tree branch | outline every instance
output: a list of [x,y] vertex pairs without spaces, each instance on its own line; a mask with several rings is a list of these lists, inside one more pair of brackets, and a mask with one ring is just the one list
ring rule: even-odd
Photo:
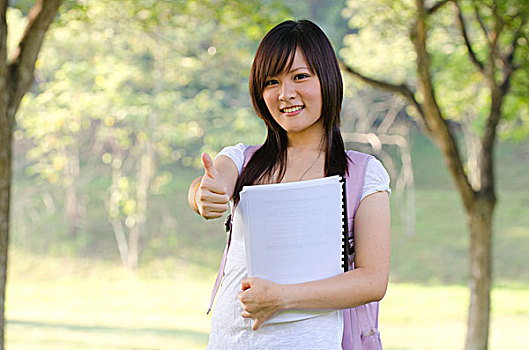
[[523,17],[519,28],[514,35],[511,43],[509,52],[505,55],[502,54],[498,46],[499,36],[505,25],[505,24],[499,17],[495,17],[496,21],[495,29],[491,44],[491,50],[489,59],[491,67],[499,59],[503,64],[502,71],[503,75],[501,83],[494,83],[491,87],[491,105],[484,132],[482,139],[482,152],[481,156],[482,160],[481,170],[482,176],[482,190],[493,195],[494,195],[494,178],[493,155],[494,145],[497,132],[497,127],[502,115],[501,111],[505,96],[508,94],[511,85],[511,81],[513,74],[518,67],[514,63],[514,59],[518,45],[518,40],[522,35],[527,18]]
[[10,86],[10,95],[9,108],[11,111],[10,115],[14,115],[23,96],[29,89],[34,79],[33,75],[34,71],[34,67],[46,33],[50,25],[54,19],[63,0],[38,0],[35,4],[28,15],[29,19],[25,32],[14,55],[13,61],[10,65],[10,79],[12,86]]
[[425,11],[430,15],[434,13],[441,8],[446,4],[451,1],[454,1],[452,0],[441,0],[437,2]]
[[498,15],[496,11],[494,11],[494,18],[496,21],[493,26],[493,30],[489,34],[489,52],[487,65],[486,72],[485,76],[488,81],[492,91],[502,84],[501,82],[497,82],[496,77],[497,68],[496,63],[502,60],[502,55],[500,51],[499,44],[499,39],[505,25],[501,19]]
[[523,36],[523,30],[527,22],[527,17],[520,14],[521,18],[521,22],[519,27],[516,32],[512,40],[509,50],[501,60],[503,63],[503,81],[501,85],[501,89],[507,93],[509,86],[511,77],[515,70],[516,70],[520,67],[514,64],[514,60],[516,51],[518,47],[518,43],[519,39]]
[[510,50],[505,59],[501,58],[504,65],[502,70],[503,72],[503,79],[500,85],[500,89],[506,92],[508,91],[510,85],[510,81],[513,73],[520,67],[513,64],[514,58],[517,46],[515,39]]
[[461,9],[458,3],[455,1],[457,22],[460,30],[465,42],[470,59],[480,72],[484,73],[484,67],[483,63],[479,61],[473,49],[467,32],[466,25]]
[[472,2],[475,16],[483,32],[486,39],[489,43],[490,46],[490,40],[488,31],[484,23],[478,7],[474,0]]
[[430,59],[426,44],[427,40],[427,15],[423,0],[417,0],[418,14],[410,33],[417,56],[416,64],[417,70],[418,85],[424,99],[422,106],[424,107],[422,116],[431,130],[430,134],[439,147],[443,154],[449,170],[454,179],[455,184],[462,196],[463,202],[468,210],[472,205],[475,193],[464,170],[463,164],[458,147],[453,134],[450,130],[436,99],[434,86],[431,78],[430,67]]
[[419,114],[422,114],[422,107],[415,98],[414,93],[407,85],[403,83],[398,85],[387,82],[381,80],[377,80],[366,76],[360,73],[353,68],[347,65],[341,59],[339,60],[341,68],[371,86],[387,91],[398,94],[404,97],[408,102],[414,106]]
[[491,105],[484,132],[481,142],[482,147],[481,150],[481,170],[480,168],[481,176],[481,192],[494,196],[494,178],[493,153],[497,130],[497,126],[501,117],[501,108],[507,91],[497,87],[493,87],[491,97]]

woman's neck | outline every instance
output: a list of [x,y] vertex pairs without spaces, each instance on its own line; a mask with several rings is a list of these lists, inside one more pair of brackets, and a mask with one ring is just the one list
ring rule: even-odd
[[287,133],[288,141],[288,148],[292,150],[316,150],[320,151],[324,149],[324,131],[322,119],[307,129],[300,132],[294,133]]

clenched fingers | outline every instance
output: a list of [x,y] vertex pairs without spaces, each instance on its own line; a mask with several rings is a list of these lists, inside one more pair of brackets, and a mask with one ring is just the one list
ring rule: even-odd
[[225,204],[229,202],[229,197],[225,194],[218,194],[210,191],[210,190],[203,188],[200,187],[198,190],[198,200],[205,203],[218,204]]
[[220,195],[224,195],[228,193],[226,187],[216,180],[208,177],[203,177],[200,185],[200,189],[210,191],[208,192],[215,193]]
[[221,217],[229,208],[229,197],[225,194],[217,194],[205,189],[200,186],[198,191],[197,200],[197,206],[200,213],[204,218],[209,219],[213,219]]

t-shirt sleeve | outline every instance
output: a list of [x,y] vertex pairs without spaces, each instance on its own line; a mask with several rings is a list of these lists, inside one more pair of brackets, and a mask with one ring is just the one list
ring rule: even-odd
[[239,143],[233,146],[228,146],[224,148],[216,155],[215,159],[221,155],[228,156],[234,162],[237,167],[240,176],[244,162],[244,152],[249,146],[243,143]]
[[371,157],[368,162],[365,175],[364,187],[363,188],[361,200],[367,196],[376,192],[382,191],[386,191],[391,195],[390,183],[390,179],[388,174],[386,170],[380,161],[374,157]]

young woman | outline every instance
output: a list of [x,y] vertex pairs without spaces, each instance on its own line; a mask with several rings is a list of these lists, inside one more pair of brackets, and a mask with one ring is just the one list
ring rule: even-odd
[[[266,141],[257,149],[244,168],[246,145],[240,144],[224,148],[213,162],[207,154],[203,154],[204,175],[194,180],[190,186],[188,200],[191,208],[206,219],[220,218],[232,204],[237,218],[236,206],[243,186],[308,180],[335,175],[345,176],[349,162],[339,130],[343,87],[338,63],[331,44],[321,29],[310,21],[284,21],[272,29],[263,39],[258,49],[251,69],[250,92],[254,108],[258,116],[265,122],[268,131]],[[355,245],[355,269],[328,279],[297,284],[281,285],[264,279],[247,277],[243,238],[239,221],[233,221],[231,244],[224,272],[224,278],[213,311],[208,349],[232,349],[239,348],[262,349],[341,349],[343,325],[342,309],[353,307],[382,299],[387,287],[390,262],[389,176],[379,161],[371,157],[367,165],[361,201],[354,219]],[[300,321],[272,324],[261,324],[278,312],[286,309],[332,309],[336,311]]]

